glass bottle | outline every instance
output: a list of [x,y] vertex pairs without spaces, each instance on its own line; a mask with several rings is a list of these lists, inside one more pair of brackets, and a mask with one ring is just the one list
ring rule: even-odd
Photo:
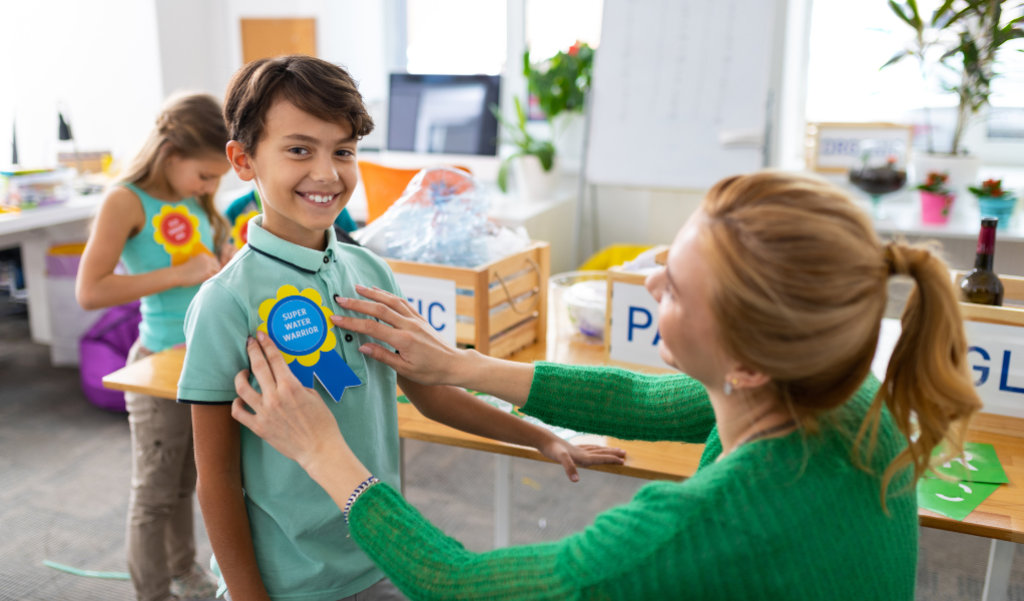
[[960,282],[960,288],[967,302],[989,305],[1001,306],[1003,302],[1004,287],[993,269],[996,233],[998,219],[991,217],[982,218],[974,269]]

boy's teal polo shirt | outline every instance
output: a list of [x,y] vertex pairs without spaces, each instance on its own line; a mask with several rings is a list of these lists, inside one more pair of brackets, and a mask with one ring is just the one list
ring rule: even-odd
[[[236,396],[233,381],[239,371],[250,367],[245,343],[262,324],[260,305],[276,298],[281,287],[292,286],[300,292],[310,288],[318,293],[323,307],[336,314],[363,316],[343,310],[333,299],[335,295],[356,298],[355,285],[374,286],[402,295],[386,263],[364,248],[338,243],[332,227],[327,230],[328,243],[325,251],[315,251],[282,240],[262,228],[262,215],[250,221],[248,242],[217,275],[205,282],[189,307],[185,323],[187,353],[178,386],[178,402],[197,404],[229,404]],[[363,591],[384,576],[350,538],[339,508],[323,489],[296,464],[241,425],[241,469],[245,498],[258,566],[271,599],[294,601],[334,601]],[[382,364],[365,358],[357,349],[372,338],[343,331],[326,322],[336,340],[335,349],[363,383],[345,390],[340,402],[335,402],[319,382],[314,386],[336,418],[349,447],[372,474],[396,488],[400,486],[395,372]]]

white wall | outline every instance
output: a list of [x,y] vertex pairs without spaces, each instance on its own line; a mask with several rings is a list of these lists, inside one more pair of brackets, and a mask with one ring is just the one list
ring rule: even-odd
[[63,104],[81,150],[111,150],[118,158],[133,153],[152,127],[163,97],[155,8],[153,0],[107,0],[102,3],[70,0],[34,0],[30,2],[0,1],[0,71],[3,75],[3,89],[0,93],[0,166],[10,162],[11,125],[16,119],[20,159],[23,166],[53,165],[57,150],[57,104]]

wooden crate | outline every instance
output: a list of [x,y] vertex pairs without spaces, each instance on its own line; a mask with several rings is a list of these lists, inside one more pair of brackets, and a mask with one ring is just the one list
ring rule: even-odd
[[550,273],[550,243],[536,241],[522,251],[474,269],[387,259],[392,270],[397,273],[455,281],[456,290],[456,315],[463,318],[456,323],[456,342],[461,345],[472,345],[478,352],[497,357],[507,357],[516,351],[546,338],[548,281]]
[[[961,302],[961,311],[965,321],[979,322],[1019,328],[1020,334],[1019,339],[1024,342],[1024,278],[1004,275],[999,275],[1005,289],[1004,306],[998,307]],[[976,430],[1020,437],[1024,437],[1024,418],[982,411],[972,420],[972,429]],[[955,272],[955,282],[958,287],[966,272]],[[1018,362],[1023,358],[1017,358],[1014,362]],[[997,374],[989,377],[999,377]],[[985,400],[984,393],[981,399]]]

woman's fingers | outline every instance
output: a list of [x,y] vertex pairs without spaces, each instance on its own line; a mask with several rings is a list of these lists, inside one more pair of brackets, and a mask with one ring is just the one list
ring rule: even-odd
[[[289,377],[295,378],[280,352],[269,336],[263,332],[258,330],[257,335],[259,345],[256,351],[261,349],[272,372],[274,382],[278,382]],[[261,354],[252,350],[252,345],[250,345],[249,353],[251,358],[256,354]],[[261,389],[265,385],[260,381]]]
[[368,336],[388,343],[394,346],[399,330],[393,327],[388,326],[371,319],[366,319],[349,317],[338,315],[331,316],[331,322],[338,327],[348,331],[364,334]]
[[379,345],[372,343],[368,343],[361,346],[358,350],[365,355],[396,370],[402,367],[406,367],[406,361],[397,353],[391,352]]
[[342,307],[348,310],[363,314],[376,319],[396,328],[400,327],[405,318],[385,304],[371,300],[362,300],[335,296],[335,301]]
[[242,425],[258,435],[262,437],[262,430],[259,425],[257,416],[247,410],[247,402],[240,397],[233,400],[231,412],[232,417]]
[[[253,389],[248,381],[249,370],[243,370],[236,374],[234,382],[236,391],[242,400],[255,411],[262,406],[262,395]],[[261,388],[263,387],[261,382]]]
[[362,296],[381,303],[387,306],[397,313],[407,318],[421,318],[408,301],[402,298],[381,289],[375,286],[371,289],[360,285],[355,285],[356,292]]
[[[268,363],[267,359],[262,348],[256,339],[250,337],[247,343],[247,354],[249,355],[252,372],[256,378],[262,390],[272,390],[276,384],[276,380],[275,375]],[[257,332],[257,336],[262,335],[262,332]],[[238,387],[236,375],[236,391]]]

